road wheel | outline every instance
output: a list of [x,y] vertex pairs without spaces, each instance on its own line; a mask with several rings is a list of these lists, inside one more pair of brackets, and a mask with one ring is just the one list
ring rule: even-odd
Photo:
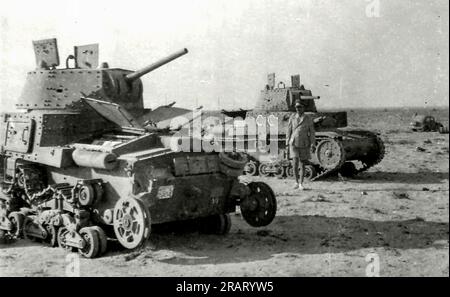
[[259,174],[262,176],[266,177],[270,176],[270,172],[269,170],[270,166],[266,163],[261,163],[259,166],[258,171],[259,169]]
[[103,229],[99,226],[91,226],[93,227],[88,227],[96,232],[99,239],[99,246],[100,244],[98,256],[100,256],[104,254],[106,252],[107,248],[107,238],[106,234]]
[[250,162],[247,162],[244,168],[244,173],[249,176],[253,176],[257,175],[258,171],[258,167],[256,163],[257,162],[252,161],[248,161]]
[[10,231],[11,235],[16,236],[14,237],[20,238],[23,234],[23,225],[25,220],[25,216],[22,213],[18,212],[11,212],[8,216],[9,221],[10,221],[12,226],[12,230]]
[[278,178],[280,179],[284,177],[285,173],[285,168],[283,166],[279,165],[275,165],[276,171],[274,175]]
[[312,165],[305,165],[304,174],[304,179],[307,181],[311,181],[315,176],[316,178],[317,172],[314,166]]
[[80,229],[79,233],[84,240],[85,244],[86,245],[82,248],[78,249],[78,252],[83,256],[87,258],[94,258],[98,253],[100,248],[99,237],[97,233],[94,229],[87,227]]

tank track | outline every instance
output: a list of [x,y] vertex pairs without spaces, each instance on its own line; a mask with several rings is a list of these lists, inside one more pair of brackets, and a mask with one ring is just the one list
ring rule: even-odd
[[319,179],[322,178],[335,174],[339,172],[339,170],[345,162],[345,158],[342,158],[337,166],[331,169],[325,170],[311,179],[310,181],[314,181]]
[[[362,163],[362,167],[356,170],[354,174],[358,174],[367,170],[376,165],[382,161],[385,155],[385,146],[383,141],[376,133],[371,133],[365,136],[373,137],[377,146],[376,153],[371,154],[369,159],[361,160],[349,160],[352,161],[358,161]],[[314,167],[319,168],[319,172],[317,175],[310,179],[310,181],[314,181],[339,173],[341,168],[347,161],[343,152],[343,145],[339,139],[334,139],[340,147],[343,156],[335,167],[327,169],[325,169],[319,165],[315,164],[310,164],[316,166]],[[316,140],[316,144],[317,144],[326,139],[330,139],[327,137],[321,137]],[[285,162],[290,162],[286,159],[282,159],[284,160],[278,162],[278,166],[282,166],[281,164]],[[258,166],[258,160],[253,160],[250,162],[254,162]],[[285,168],[284,172],[287,172],[287,168]],[[275,174],[275,176],[280,177],[279,175]],[[286,173],[286,177],[288,176]]]
[[378,148],[377,153],[372,159],[368,160],[360,160],[363,165],[363,167],[357,170],[357,174],[366,171],[370,168],[376,165],[382,161],[385,155],[386,150],[385,147],[384,143],[381,138],[377,135],[374,134],[376,143]]
[[[103,229],[105,224],[98,225],[98,221],[92,211],[90,205],[82,203],[80,188],[88,183],[96,186],[99,180],[84,180],[79,182],[80,184],[71,185],[67,183],[62,183],[45,186],[42,172],[38,166],[29,165],[27,166],[18,166],[17,177],[10,183],[3,182],[0,186],[0,241],[7,243],[17,239],[23,238],[48,244],[52,247],[58,246],[70,250],[77,249],[80,254],[88,258],[100,256],[106,251],[107,243],[107,238]],[[95,195],[100,194],[100,184],[95,191]]]

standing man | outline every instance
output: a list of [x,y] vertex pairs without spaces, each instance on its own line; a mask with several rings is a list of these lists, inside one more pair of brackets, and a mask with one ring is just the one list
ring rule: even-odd
[[298,99],[295,104],[296,113],[290,117],[286,137],[286,145],[290,150],[290,154],[293,159],[294,174],[296,181],[295,189],[303,190],[304,172],[305,164],[311,157],[311,147],[315,148],[315,134],[314,123],[312,118],[304,113],[304,107]]

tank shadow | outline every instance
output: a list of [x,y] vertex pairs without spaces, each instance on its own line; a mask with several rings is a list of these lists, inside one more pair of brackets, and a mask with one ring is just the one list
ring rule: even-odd
[[[303,216],[296,215],[292,216],[278,216],[269,227],[255,229],[249,226],[239,216],[232,216],[233,226],[230,233],[226,236],[201,234],[188,225],[180,228],[180,225],[162,226],[155,228],[148,242],[143,247],[133,250],[125,250],[117,241],[109,241],[108,246],[108,252],[99,259],[123,255],[127,262],[136,258],[141,260],[148,259],[169,264],[188,265],[231,263],[249,262],[279,257],[299,258],[306,254],[342,253],[366,249],[383,247],[396,253],[409,249],[423,249],[433,247],[437,248],[448,247],[449,231],[449,222],[435,222],[418,219],[398,221],[374,221],[347,217]],[[22,239],[6,244],[0,244],[0,250],[5,248],[38,246],[43,244]]]
[[442,172],[424,171],[416,173],[400,172],[384,172],[381,171],[377,172],[369,172],[363,173],[349,180],[353,182],[366,182],[367,179],[372,183],[395,183],[418,184],[440,184],[449,179],[449,172]]
[[[343,180],[358,183],[369,181],[372,183],[395,183],[418,184],[440,184],[445,180],[449,180],[449,173],[445,172],[423,171],[415,173],[403,172],[389,172],[377,171],[375,172],[366,172],[360,173],[352,177],[342,177],[337,174],[332,174],[328,176],[318,179],[317,181],[322,182],[339,182]],[[295,179],[287,179],[293,181]]]
[[355,218],[346,217],[296,216],[278,216],[269,228],[253,229],[241,221],[236,222],[239,228],[233,228],[230,234],[223,236],[202,235],[197,233],[179,234],[157,234],[152,237],[156,247],[151,250],[143,250],[144,257],[156,258],[151,255],[161,250],[172,251],[171,257],[157,259],[157,261],[173,264],[186,265],[229,263],[246,262],[264,260],[275,257],[300,257],[304,254],[316,254],[349,252],[362,249],[383,247],[398,252],[402,250],[427,248],[440,245],[439,241],[448,241],[449,224],[445,223],[424,221],[419,219],[400,221],[372,221]]

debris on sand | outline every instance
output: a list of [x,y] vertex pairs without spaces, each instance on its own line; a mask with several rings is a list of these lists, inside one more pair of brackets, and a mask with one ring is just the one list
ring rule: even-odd
[[365,242],[361,244],[361,247],[364,248],[369,248],[371,246],[369,242]]
[[124,260],[127,261],[127,262],[132,260],[136,258],[141,255],[142,251],[135,251],[133,252],[132,252],[128,254],[124,255]]
[[361,195],[367,195],[369,194],[365,191],[363,191],[362,190]]
[[385,214],[387,213],[379,209],[375,208],[374,207],[373,211],[378,214]]
[[405,139],[401,139],[397,141],[391,141],[391,144],[408,145],[410,144],[414,144],[417,142],[414,140]]
[[425,149],[421,147],[416,147],[416,151],[421,152],[426,152],[426,149]]
[[390,247],[385,248],[387,249],[385,250],[390,251],[395,255],[393,256],[397,257],[401,256],[401,253],[398,249]]
[[407,193],[403,192],[393,192],[393,197],[396,199],[406,199],[411,200],[411,199]]
[[432,144],[432,141],[429,139],[428,139],[424,141],[424,144]]
[[326,197],[321,194],[319,194],[316,199],[317,202],[332,202],[326,198]]
[[430,191],[430,189],[426,187],[424,187],[423,186],[422,191]]
[[320,243],[320,246],[328,247],[330,246],[330,242],[328,238],[324,238]]

